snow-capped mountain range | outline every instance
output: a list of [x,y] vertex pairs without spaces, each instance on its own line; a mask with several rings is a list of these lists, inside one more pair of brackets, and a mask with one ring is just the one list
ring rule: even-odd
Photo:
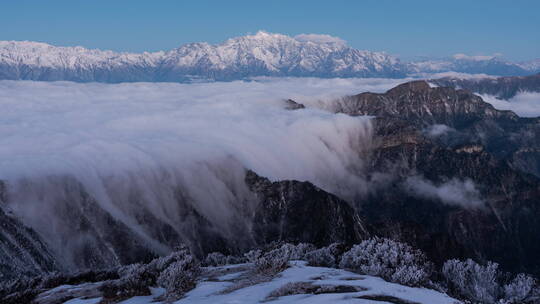
[[500,76],[525,76],[540,71],[540,59],[518,63],[510,62],[503,59],[500,55],[486,56],[470,56],[463,54],[456,54],[450,58],[418,60],[407,64],[407,74],[424,74],[450,72],[455,72],[473,74],[482,74]]
[[403,63],[396,57],[382,52],[374,52],[354,49],[338,38],[326,35],[306,34],[293,37],[261,31],[255,34],[233,38],[217,45],[205,43],[191,43],[172,50],[149,53],[131,53],[108,51],[78,47],[57,47],[44,43],[24,41],[0,41],[0,79],[53,81],[64,80],[83,82],[95,81],[100,82],[159,81],[181,82],[196,79],[223,80],[232,80],[258,76],[367,77],[380,77],[397,78],[412,74],[433,73],[451,71],[469,73],[482,73],[496,75],[527,75],[540,69],[539,60],[520,64],[507,62],[497,57],[486,56],[474,57],[459,55],[447,60],[431,60]]
[[540,70],[540,59],[534,59],[536,60],[532,60],[520,63],[519,66],[528,71],[537,72],[539,72]]

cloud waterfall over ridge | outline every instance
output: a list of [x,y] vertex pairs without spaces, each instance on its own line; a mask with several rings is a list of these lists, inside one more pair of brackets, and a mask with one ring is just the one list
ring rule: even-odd
[[299,101],[318,105],[336,96],[355,93],[365,90],[383,91],[396,84],[399,80],[330,79],[261,79],[253,82],[190,84],[155,83],[111,84],[91,84],[0,81],[0,102],[4,111],[0,123],[0,179],[8,184],[9,208],[53,245],[69,263],[80,266],[79,255],[88,247],[103,251],[103,260],[96,264],[117,264],[115,255],[101,244],[111,230],[102,227],[109,217],[122,223],[114,231],[128,230],[135,235],[141,246],[147,246],[159,253],[171,249],[162,231],[188,239],[199,214],[215,230],[228,237],[243,229],[241,219],[249,214],[252,196],[243,180],[246,167],[273,180],[291,179],[307,180],[326,190],[347,198],[358,195],[366,186],[362,176],[362,152],[370,149],[372,128],[368,118],[346,116],[312,108],[293,111],[285,110],[282,99],[291,97]]

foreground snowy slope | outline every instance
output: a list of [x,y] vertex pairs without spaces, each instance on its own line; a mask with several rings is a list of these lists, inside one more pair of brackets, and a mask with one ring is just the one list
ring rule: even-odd
[[[194,290],[188,292],[184,298],[176,302],[177,304],[186,303],[194,304],[231,303],[243,304],[268,302],[273,303],[308,303],[312,304],[321,303],[385,303],[452,304],[461,302],[436,291],[422,288],[413,288],[388,282],[376,277],[361,275],[338,269],[306,266],[306,262],[300,261],[290,261],[290,267],[273,279],[269,281],[242,287],[234,288],[238,281],[244,278],[247,272],[245,264],[206,268],[205,275]],[[120,302],[124,304],[136,304],[157,303],[161,302],[152,302],[153,298],[164,291],[160,289],[153,289],[154,296],[136,297]],[[99,303],[100,299],[74,299],[64,303],[68,304],[82,304]]]

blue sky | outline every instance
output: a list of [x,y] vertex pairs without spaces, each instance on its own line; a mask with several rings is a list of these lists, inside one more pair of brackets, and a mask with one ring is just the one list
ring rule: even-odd
[[0,5],[0,40],[30,40],[46,42],[57,45],[73,45],[122,51],[150,51],[170,49],[189,42],[206,41],[212,43],[218,43],[228,38],[264,30],[292,35],[303,33],[321,33],[340,37],[356,48],[387,52],[406,58],[417,56],[441,57],[459,53],[474,55],[488,55],[499,53],[512,60],[525,60],[540,57],[540,0],[524,0],[502,1],[497,0],[407,1],[345,1],[341,0],[323,1],[231,1],[179,1],[71,0],[30,1],[26,0],[5,0]]

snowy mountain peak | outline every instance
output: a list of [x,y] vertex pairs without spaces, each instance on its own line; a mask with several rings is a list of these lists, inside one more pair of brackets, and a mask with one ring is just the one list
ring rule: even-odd
[[272,33],[265,31],[260,30],[256,33],[252,35],[241,36],[229,39],[228,41],[247,40],[270,43],[277,42],[300,43],[328,44],[337,44],[342,46],[346,46],[346,41],[340,38],[325,34],[300,34],[293,37],[287,35],[276,33]]
[[281,34],[260,31],[250,35],[235,37],[214,45],[203,42],[186,44],[168,51],[136,53],[118,52],[80,47],[59,47],[40,42],[22,41],[0,41],[0,79],[53,81],[64,80],[83,82],[118,82],[151,81],[182,82],[197,79],[222,80],[234,80],[257,76],[328,77],[374,77],[397,78],[412,74],[435,73],[452,71],[466,73],[498,75],[526,75],[538,69],[538,62],[524,63],[519,65],[501,60],[499,55],[489,56],[469,56],[461,53],[447,59],[418,61],[406,64],[401,63],[399,59],[386,53],[354,49],[348,45],[343,39],[325,34],[300,34],[293,37]]
[[0,42],[0,79],[60,80],[117,82],[128,81],[187,81],[193,78],[201,78],[217,80],[232,80],[256,76],[341,77],[405,77],[403,67],[397,58],[384,53],[357,50],[347,46],[344,40],[329,35],[303,34],[293,37],[281,34],[260,31],[255,34],[232,38],[216,45],[205,43],[190,43],[169,51],[152,53],[122,53],[75,47],[58,47],[38,42]]
[[525,76],[540,70],[534,63],[521,63],[521,64],[505,61],[500,54],[488,55],[476,55],[456,54],[449,58],[435,59],[428,59],[411,62],[407,64],[407,70],[409,74],[419,74],[421,75],[437,73],[454,72],[470,74],[483,74],[497,76]]
[[[134,53],[121,53],[108,50],[88,49],[80,46],[70,47],[59,47],[40,42],[22,41],[0,41],[0,74],[3,79],[12,79],[16,77],[5,77],[2,68],[6,66],[13,68],[23,68],[28,69],[36,68],[59,69],[85,69],[89,70],[98,67],[107,67],[111,68],[115,66],[144,63],[155,64],[163,54],[163,52],[151,53],[145,52],[140,54]],[[63,79],[53,79],[56,80],[65,80]]]
[[532,60],[520,63],[519,66],[528,71],[533,72],[540,72],[540,59],[534,59],[536,60]]
[[232,38],[227,40],[223,43],[215,46],[216,48],[233,47],[237,47],[246,48],[246,51],[253,52],[257,50],[272,48],[271,52],[286,52],[287,50],[294,51],[299,51],[302,49],[310,49],[314,51],[318,49],[327,49],[338,50],[346,47],[345,41],[339,38],[327,35],[309,34],[303,34],[293,37],[276,33],[271,33],[264,31],[260,31],[253,35],[249,35]]

